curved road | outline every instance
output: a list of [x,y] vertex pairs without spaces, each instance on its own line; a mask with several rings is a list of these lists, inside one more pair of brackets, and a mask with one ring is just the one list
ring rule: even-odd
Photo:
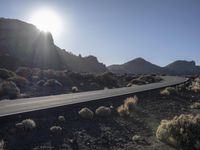
[[16,114],[28,112],[45,109],[57,107],[67,105],[78,103],[95,100],[108,98],[115,97],[123,95],[132,94],[145,91],[162,88],[164,87],[171,86],[183,83],[187,81],[188,79],[182,77],[170,76],[163,76],[164,80],[158,83],[155,83],[138,86],[132,87],[128,87],[113,89],[100,90],[87,92],[83,92],[70,94],[66,94],[50,96],[39,97],[31,98],[27,98],[15,100],[4,100],[0,101],[0,117]]

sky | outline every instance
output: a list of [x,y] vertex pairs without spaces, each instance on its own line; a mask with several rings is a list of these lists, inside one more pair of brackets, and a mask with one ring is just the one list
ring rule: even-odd
[[107,65],[124,63],[138,57],[142,57],[145,59],[161,66],[165,66],[175,60],[195,60],[199,66],[200,64],[200,0],[0,0],[0,17],[19,19],[26,22],[30,22],[30,17],[39,10],[46,9],[52,10],[61,18],[62,24],[62,30],[59,36],[53,36],[56,44],[58,46],[77,55],[80,54],[83,56],[92,55],[96,56],[100,61]]

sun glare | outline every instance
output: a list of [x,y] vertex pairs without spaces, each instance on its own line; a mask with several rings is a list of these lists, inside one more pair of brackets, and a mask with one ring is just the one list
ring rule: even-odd
[[46,32],[50,32],[55,36],[57,36],[61,33],[62,27],[61,19],[60,19],[59,15],[58,15],[54,12],[50,10],[44,10],[46,9],[35,12],[32,16],[30,20],[30,22],[36,26],[39,30]]

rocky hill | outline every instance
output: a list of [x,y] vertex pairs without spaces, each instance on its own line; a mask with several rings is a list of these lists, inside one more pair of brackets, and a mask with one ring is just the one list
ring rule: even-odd
[[108,66],[108,68],[111,72],[119,74],[127,73],[136,74],[141,74],[158,73],[163,74],[178,75],[197,74],[199,74],[200,72],[200,66],[197,66],[194,61],[190,61],[180,60],[174,62],[164,67],[161,67],[151,63],[147,61],[142,58],[137,58],[130,61],[129,62],[119,65],[114,65]]
[[168,71],[169,72],[172,74],[180,75],[183,74],[196,74],[200,73],[200,66],[196,66],[196,65],[195,61],[187,61],[183,60],[179,60],[177,61],[176,61],[170,64],[165,67]]
[[35,26],[18,20],[10,19],[0,18],[0,67],[11,69],[15,69],[20,66],[24,66],[34,68],[32,67],[37,67],[45,69],[65,69],[77,72],[82,72],[99,73],[107,71],[107,67],[103,64],[98,62],[97,58],[93,56],[84,57],[76,56],[71,53],[61,49],[54,44],[53,38],[51,34],[39,31]]
[[108,68],[111,72],[118,73],[131,73],[135,74],[152,73],[160,73],[164,72],[163,68],[162,68],[147,61],[142,58],[138,58],[134,59],[126,63],[119,65],[114,65],[108,66]]

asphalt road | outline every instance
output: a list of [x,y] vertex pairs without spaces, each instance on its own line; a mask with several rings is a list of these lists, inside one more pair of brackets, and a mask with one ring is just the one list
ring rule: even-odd
[[149,84],[138,86],[132,87],[128,87],[113,89],[100,90],[87,92],[83,92],[70,94],[66,94],[50,96],[38,97],[32,98],[28,98],[13,100],[4,100],[0,101],[0,117],[16,114],[28,112],[45,109],[57,107],[72,104],[78,103],[95,100],[108,98],[115,97],[123,95],[132,94],[145,91],[162,88],[163,87],[171,86],[183,83],[187,81],[187,79],[182,77],[169,76],[165,76],[163,81],[156,83]]

